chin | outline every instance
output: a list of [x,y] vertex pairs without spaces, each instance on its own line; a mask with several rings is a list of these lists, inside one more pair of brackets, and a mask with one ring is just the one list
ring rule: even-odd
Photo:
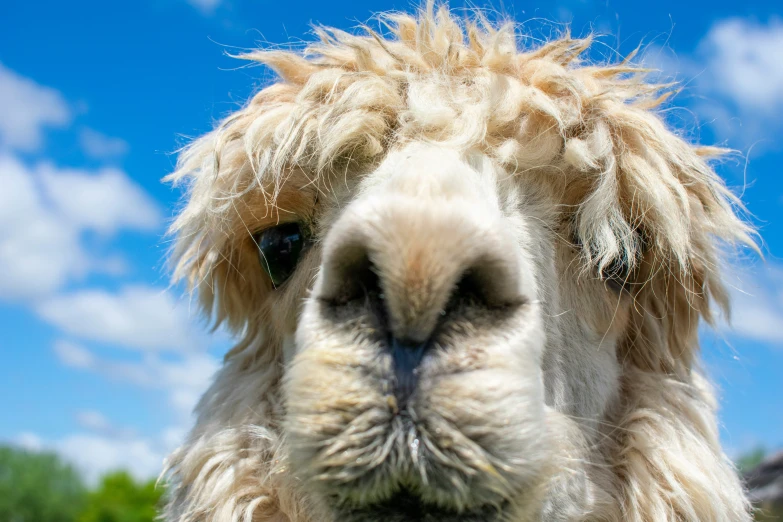
[[385,501],[359,507],[336,509],[335,520],[349,522],[406,522],[411,521],[434,522],[498,522],[504,519],[506,504],[461,510],[449,507],[423,502],[421,497],[408,490],[401,489]]

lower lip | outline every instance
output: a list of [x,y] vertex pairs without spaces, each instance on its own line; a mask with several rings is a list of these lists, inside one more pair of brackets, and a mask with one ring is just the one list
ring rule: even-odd
[[495,507],[487,507],[467,512],[458,512],[422,502],[419,497],[404,490],[397,493],[387,500],[370,506],[350,510],[346,517],[339,519],[354,522],[371,520],[381,522],[406,522],[410,521],[433,522],[491,522],[498,519],[503,510]]

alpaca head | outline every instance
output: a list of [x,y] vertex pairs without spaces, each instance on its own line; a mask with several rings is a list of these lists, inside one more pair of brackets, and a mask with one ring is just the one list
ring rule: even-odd
[[344,520],[747,520],[746,505],[740,485],[718,446],[711,393],[695,367],[699,320],[710,320],[712,302],[725,305],[716,243],[748,242],[750,231],[732,212],[735,200],[705,161],[715,150],[692,146],[669,130],[653,110],[667,95],[630,64],[589,65],[578,59],[590,41],[563,38],[528,51],[518,49],[512,27],[462,26],[444,10],[389,18],[392,36],[357,36],[326,30],[307,58],[288,52],[257,52],[247,57],[271,66],[281,78],[183,153],[172,179],[189,182],[188,202],[175,223],[177,272],[196,289],[206,312],[241,338],[198,407],[198,424],[170,462],[173,491],[167,517],[179,521]]

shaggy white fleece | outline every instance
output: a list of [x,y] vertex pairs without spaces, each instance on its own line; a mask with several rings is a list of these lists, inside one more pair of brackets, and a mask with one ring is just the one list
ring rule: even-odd
[[[719,446],[713,392],[698,370],[698,323],[712,320],[712,305],[729,306],[720,276],[720,245],[753,244],[752,230],[736,216],[740,205],[707,162],[721,150],[692,145],[668,128],[655,110],[671,93],[668,87],[644,82],[644,72],[631,63],[591,64],[579,59],[591,42],[563,37],[529,50],[518,46],[513,24],[461,23],[446,10],[427,8],[416,16],[386,15],[389,36],[318,29],[321,40],[305,52],[259,51],[243,57],[271,66],[280,78],[181,153],[178,169],[168,179],[188,186],[187,202],[174,224],[176,273],[197,291],[206,314],[241,337],[197,409],[197,425],[168,462],[170,497],[164,519],[173,522],[404,520],[374,509],[403,487],[413,490],[431,510],[421,520],[593,521],[750,521],[749,505],[733,467]],[[389,362],[364,321],[362,305],[338,311],[361,319],[347,326],[324,311],[354,275],[350,249],[367,249],[380,279],[392,331],[423,339],[432,333],[464,267],[478,268],[481,297],[505,312],[460,311],[434,360],[422,367],[412,421],[403,421],[384,384]],[[260,265],[252,235],[284,222],[300,222],[314,238],[288,282],[275,289]],[[618,262],[623,268],[619,291],[602,282],[616,276]]]

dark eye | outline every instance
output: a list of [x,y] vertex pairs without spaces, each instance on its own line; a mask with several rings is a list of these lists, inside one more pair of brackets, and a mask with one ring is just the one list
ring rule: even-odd
[[293,272],[304,248],[305,241],[299,224],[295,223],[284,224],[256,233],[253,237],[258,248],[261,265],[268,274],[275,287],[279,286],[287,280]]
[[[602,269],[598,275],[601,280],[612,290],[618,293],[631,288],[633,276],[631,266],[628,260],[625,256],[616,257]],[[579,237],[575,236],[571,241],[571,246],[581,250],[583,243]]]
[[601,272],[600,277],[613,291],[620,292],[629,289],[631,285],[631,270],[629,264],[623,256],[622,258],[616,258],[609,263]]

